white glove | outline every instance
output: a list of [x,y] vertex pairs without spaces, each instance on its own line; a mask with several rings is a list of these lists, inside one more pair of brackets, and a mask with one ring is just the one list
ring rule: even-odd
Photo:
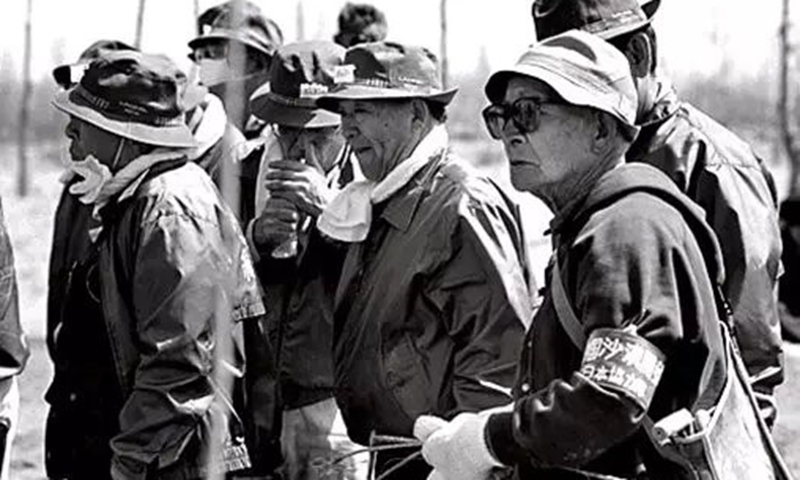
[[443,475],[436,470],[434,469],[429,475],[427,479],[428,480],[447,480]]
[[[423,444],[422,453],[424,459],[435,469],[428,480],[484,480],[488,478],[492,468],[504,466],[493,457],[486,444],[484,431],[490,415],[487,411],[481,414],[471,413],[461,413],[450,422],[440,427],[428,435]],[[415,435],[422,430],[422,426],[436,425],[437,417],[420,416],[415,423]]]

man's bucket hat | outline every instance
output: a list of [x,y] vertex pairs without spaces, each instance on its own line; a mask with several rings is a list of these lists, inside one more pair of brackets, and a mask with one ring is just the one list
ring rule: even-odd
[[251,109],[256,116],[269,123],[305,128],[337,126],[341,123],[339,115],[317,107],[316,99],[330,92],[338,82],[352,73],[352,69],[342,66],[346,49],[334,43],[326,41],[309,41],[289,44],[279,48],[275,55],[270,69],[269,82],[257,90],[251,97]]
[[[230,1],[211,8],[204,12],[198,20],[198,25],[203,33],[189,42],[189,47],[194,50],[212,42],[227,41],[234,41],[239,42],[267,56],[272,56],[277,48],[283,43],[282,31],[276,23],[264,15],[259,7],[248,1]],[[237,3],[242,7],[237,13],[234,8]],[[194,59],[191,53],[190,58]]]
[[524,53],[513,67],[496,72],[490,76],[485,88],[486,95],[492,103],[501,103],[510,78],[516,75],[534,78],[548,85],[569,104],[594,108],[608,113],[621,122],[631,140],[639,131],[635,125],[638,97],[627,58],[611,44],[592,34],[579,30],[571,30],[533,45]]
[[322,96],[318,101],[319,107],[337,112],[339,102],[343,100],[383,100],[419,98],[446,105],[452,100],[458,89],[454,88],[445,90],[442,86],[440,69],[436,57],[425,48],[389,42],[374,42],[354,46],[347,50],[343,65],[348,66],[352,74],[343,79],[332,93]]
[[135,48],[123,42],[115,40],[98,40],[81,53],[78,59],[75,63],[63,64],[55,68],[52,72],[53,77],[56,83],[65,89],[72,87],[79,82],[84,72],[91,62],[107,52],[115,51],[136,50]]
[[610,39],[637,30],[649,24],[660,4],[660,0],[535,0],[532,4],[532,14],[538,40],[542,40],[573,29],[580,29],[599,36],[605,39]]
[[85,72],[79,84],[67,91],[58,93],[53,105],[60,110],[83,120],[111,133],[146,144],[169,147],[193,147],[195,142],[185,122],[181,95],[186,86],[186,77],[167,56],[147,54],[136,51],[111,52],[92,62]]

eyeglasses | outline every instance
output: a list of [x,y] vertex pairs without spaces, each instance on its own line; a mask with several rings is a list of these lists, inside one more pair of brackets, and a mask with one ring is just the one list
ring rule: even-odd
[[529,97],[520,98],[510,104],[492,104],[485,108],[482,113],[487,128],[492,138],[497,140],[501,139],[509,120],[513,122],[514,127],[521,133],[532,133],[538,129],[540,123],[541,109],[542,105],[549,104],[563,104],[563,102],[549,100],[545,100]]
[[195,49],[193,53],[193,61],[199,61],[205,59],[215,60],[227,58],[228,52],[228,45],[224,42],[209,42]]

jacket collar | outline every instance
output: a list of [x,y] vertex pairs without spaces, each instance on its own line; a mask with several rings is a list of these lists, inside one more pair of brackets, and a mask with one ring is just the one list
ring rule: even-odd
[[403,187],[391,197],[386,203],[380,216],[396,229],[405,232],[408,228],[418,207],[418,206],[424,195],[429,189],[433,177],[446,156],[446,150],[443,150],[439,155],[435,157]]
[[670,117],[677,111],[680,105],[676,92],[670,81],[666,78],[659,76],[656,79],[656,86],[657,90],[656,97],[653,107],[650,111],[646,113],[639,126],[646,128],[651,125],[658,124]]

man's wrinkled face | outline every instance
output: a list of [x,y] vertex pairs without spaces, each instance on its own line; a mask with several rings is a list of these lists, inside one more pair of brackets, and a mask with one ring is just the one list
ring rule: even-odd
[[277,130],[279,140],[286,160],[303,161],[307,164],[316,167],[325,174],[329,173],[336,163],[340,151],[344,144],[344,138],[341,134],[341,130],[339,126],[307,128],[278,125]]
[[345,100],[340,102],[339,109],[342,120],[342,131],[346,140],[351,146],[358,159],[365,177],[374,181],[382,181],[402,159],[414,137],[414,113],[411,101],[377,101]]
[[565,104],[549,86],[535,79],[520,76],[510,78],[503,101],[504,105],[514,105],[519,99],[533,99],[539,106],[538,118],[533,131],[523,131],[512,121],[507,121],[501,133],[501,137],[510,165],[512,184],[518,189],[540,195],[555,191],[568,179],[586,166],[587,151],[591,146],[591,135],[586,118],[586,113],[583,109]]
[[77,117],[70,115],[69,121],[65,129],[65,134],[71,140],[69,150],[72,161],[79,161],[84,160],[87,156],[92,155],[98,159],[102,163],[110,166],[117,154],[117,150],[120,144],[120,137],[99,128]]

